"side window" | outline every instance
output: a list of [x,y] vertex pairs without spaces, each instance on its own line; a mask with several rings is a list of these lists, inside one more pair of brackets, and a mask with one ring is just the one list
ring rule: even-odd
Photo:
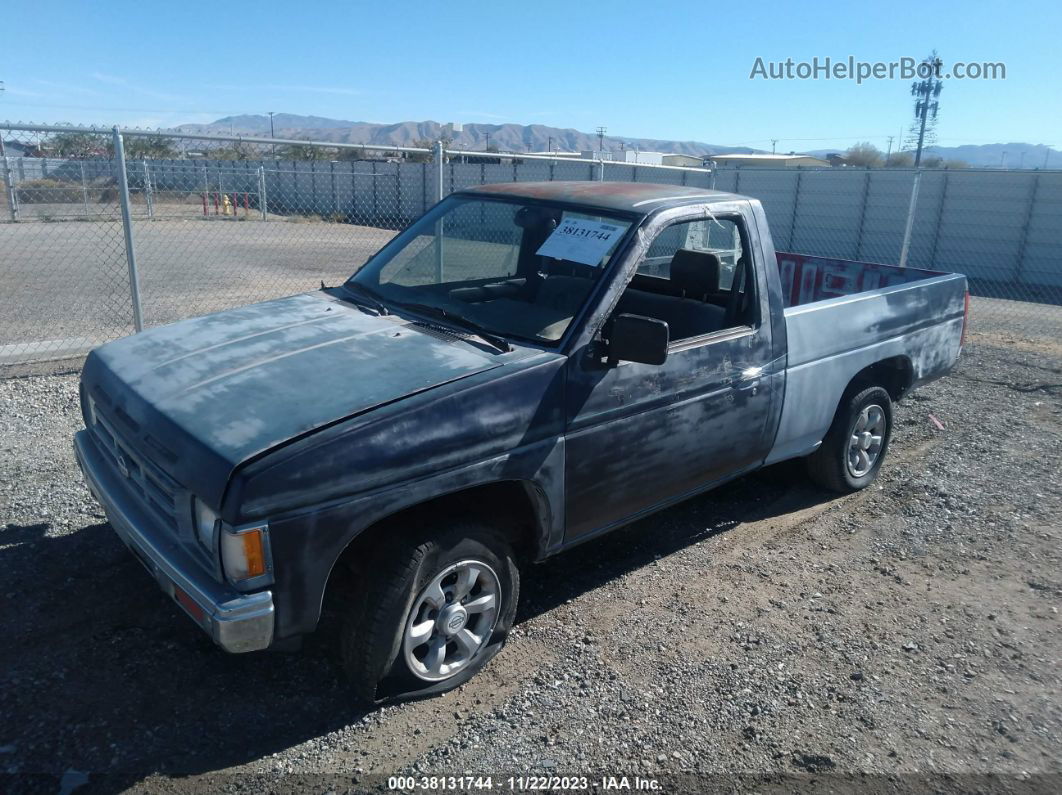
[[732,285],[737,263],[743,255],[742,240],[737,220],[724,218],[719,220],[703,219],[675,224],[665,229],[655,238],[642,262],[638,265],[638,273],[670,280],[670,264],[677,251],[682,249],[716,254],[720,259],[719,290],[729,290]]
[[651,317],[668,322],[671,341],[677,341],[702,336],[729,328],[755,324],[755,307],[751,288],[751,275],[745,256],[746,238],[740,217],[725,217],[716,219],[705,218],[673,224],[660,232],[651,244],[619,302],[618,311]]

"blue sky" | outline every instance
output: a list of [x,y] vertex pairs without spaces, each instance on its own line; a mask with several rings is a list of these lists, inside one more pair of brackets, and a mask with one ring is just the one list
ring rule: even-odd
[[211,121],[223,115],[277,111],[381,122],[415,120],[538,123],[590,131],[603,124],[611,134],[769,148],[776,137],[779,151],[840,147],[865,139],[883,148],[911,119],[908,81],[749,80],[755,59],[805,61],[813,57],[881,61],[923,57],[935,47],[946,62],[1005,62],[1005,81],[949,80],[941,98],[940,145],[1021,141],[1062,146],[1062,98],[1058,35],[1062,25],[1062,3],[900,2],[858,6],[836,2],[719,4],[691,1],[652,4],[643,2],[417,3],[398,0],[384,4],[198,3],[106,2],[9,3],[2,19],[6,32],[0,54],[0,119],[155,126]]

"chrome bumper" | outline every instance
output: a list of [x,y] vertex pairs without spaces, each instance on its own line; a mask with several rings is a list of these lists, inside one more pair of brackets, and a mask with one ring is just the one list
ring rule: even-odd
[[129,497],[119,475],[108,466],[87,430],[75,434],[74,445],[75,455],[90,490],[105,510],[112,528],[158,582],[161,588],[223,649],[229,652],[246,652],[267,648],[272,641],[274,628],[274,607],[271,591],[244,594],[222,585],[198,570],[195,563],[187,559],[177,543],[159,530],[156,523]]

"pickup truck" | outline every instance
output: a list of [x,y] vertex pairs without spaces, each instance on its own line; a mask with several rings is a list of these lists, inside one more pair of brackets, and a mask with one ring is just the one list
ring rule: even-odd
[[763,209],[754,198],[678,186],[599,182],[542,182],[482,186],[451,194],[397,235],[341,285],[158,327],[99,347],[86,358],[80,384],[84,423],[73,444],[84,476],[118,535],[181,608],[227,652],[294,647],[320,624],[331,626],[356,699],[369,702],[443,692],[466,681],[500,649],[515,619],[521,572],[569,548],[763,466],[803,457],[813,480],[835,492],[859,490],[874,481],[890,444],[895,400],[953,367],[962,347],[968,302],[965,276],[775,252]]

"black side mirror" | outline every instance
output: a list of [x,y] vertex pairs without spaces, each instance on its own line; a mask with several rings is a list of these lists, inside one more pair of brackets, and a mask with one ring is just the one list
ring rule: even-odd
[[666,322],[658,319],[632,314],[621,314],[614,317],[609,334],[608,354],[610,359],[656,365],[662,364],[667,360],[669,340],[669,328]]

